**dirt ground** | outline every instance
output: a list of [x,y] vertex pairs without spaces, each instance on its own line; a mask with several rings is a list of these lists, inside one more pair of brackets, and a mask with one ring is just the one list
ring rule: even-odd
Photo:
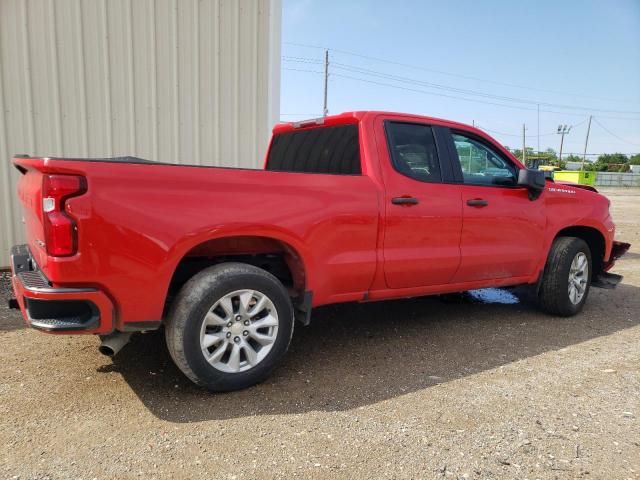
[[592,289],[584,312],[573,318],[555,318],[539,313],[531,304],[481,304],[465,301],[448,303],[432,298],[322,308],[314,313],[311,327],[297,329],[287,360],[268,382],[241,392],[213,395],[192,386],[171,363],[159,333],[136,335],[114,361],[97,353],[98,338],[53,336],[24,328],[19,315],[0,304],[0,478],[40,479],[167,478],[251,479],[256,478],[550,478],[623,479],[640,477],[640,190],[608,190],[620,239],[634,244],[630,252],[614,269],[626,277],[616,291]]

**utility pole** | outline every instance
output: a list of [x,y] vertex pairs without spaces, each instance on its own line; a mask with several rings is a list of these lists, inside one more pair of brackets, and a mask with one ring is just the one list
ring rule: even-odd
[[328,87],[329,65],[329,51],[327,48],[325,51],[325,57],[324,80],[324,95],[323,112],[323,116],[326,117],[328,113],[327,101]]
[[564,136],[569,133],[572,127],[573,126],[569,126],[565,125],[559,125],[556,133],[561,135],[561,140],[559,156],[558,165],[559,167],[562,159],[562,155],[563,145]]
[[537,150],[538,156],[540,153],[540,106],[541,105],[537,104]]
[[588,125],[585,142],[584,150],[583,155],[582,166],[581,170],[584,171],[584,168],[586,157],[588,142],[590,132],[590,128],[592,119],[592,115],[590,115],[588,123]]
[[522,129],[522,162],[525,167],[526,167],[526,132],[525,134],[526,129],[525,125],[523,122]]

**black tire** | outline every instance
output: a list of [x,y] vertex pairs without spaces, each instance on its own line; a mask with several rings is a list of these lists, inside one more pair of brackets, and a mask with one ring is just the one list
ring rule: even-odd
[[[539,306],[544,311],[551,314],[561,316],[573,316],[581,311],[587,299],[591,282],[592,268],[591,252],[587,244],[582,239],[574,237],[559,237],[553,243],[546,264],[538,297]],[[576,304],[571,300],[569,293],[569,278],[572,262],[581,253],[586,255],[588,268],[585,291],[580,300]]]
[[[165,335],[169,352],[176,365],[188,378],[198,385],[211,391],[231,391],[245,388],[265,380],[271,373],[286,353],[293,333],[294,323],[294,313],[291,301],[287,291],[277,278],[262,269],[244,263],[223,263],[203,270],[191,278],[182,288],[173,303],[166,321]],[[270,351],[258,364],[245,371],[231,373],[218,370],[206,360],[200,341],[200,335],[205,316],[218,300],[230,293],[241,289],[252,289],[263,293],[271,300],[277,312],[278,320],[277,334]]]

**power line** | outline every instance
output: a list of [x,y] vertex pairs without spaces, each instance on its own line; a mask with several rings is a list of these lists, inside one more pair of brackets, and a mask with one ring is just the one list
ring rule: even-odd
[[307,57],[286,56],[282,56],[283,61],[302,63],[322,64],[323,62],[320,60],[315,59]]
[[[476,127],[480,128],[482,130],[496,134],[507,136],[519,137],[523,134],[516,134],[508,133],[497,131],[490,129],[476,123]],[[546,136],[555,135],[556,133],[557,132],[552,132],[550,133],[540,134],[540,136]]]
[[[476,126],[483,130],[497,134],[508,136],[520,137],[522,133],[518,134],[508,133],[492,130],[484,127],[478,124],[476,124]],[[588,120],[583,120],[583,121],[570,125],[570,128],[574,128],[579,126],[585,123]],[[553,131],[555,132],[545,133],[541,133],[540,136],[547,136],[556,135],[558,131]]]
[[[587,153],[586,156],[594,156],[609,155],[612,153],[608,152],[610,153]],[[568,153],[563,154],[569,156],[573,155],[579,157],[583,155],[583,153],[575,152],[572,152]],[[630,157],[636,155],[636,153],[628,153],[616,152],[614,153],[619,153],[626,156]]]
[[[488,93],[475,90],[464,89],[430,82],[409,77],[400,76],[365,68],[339,62],[331,62],[334,67],[346,71],[407,84],[423,86],[423,87],[475,96],[508,102],[521,103],[533,106],[536,105],[536,112],[540,105],[564,109],[575,109],[587,111],[606,112],[616,112],[624,114],[640,113],[640,112],[596,109],[591,109],[587,107],[558,104],[514,97],[498,95]],[[304,57],[286,57],[289,61],[296,62],[310,63],[312,59]],[[539,111],[547,113],[554,113],[566,115],[582,116],[585,113],[577,114],[579,113],[561,112],[543,109]],[[628,117],[608,117],[629,120],[640,120],[640,117],[636,118]],[[525,110],[534,110],[532,107]],[[348,78],[355,78],[353,77],[344,76]]]
[[[381,82],[361,78],[337,73],[333,73],[332,76],[344,78],[382,86],[429,95],[455,99],[459,100],[485,104],[514,109],[530,111],[537,111],[537,109],[514,105],[510,105],[470,98],[462,97],[441,93],[432,92]],[[324,72],[305,69],[296,69],[284,67],[281,69],[283,70],[319,74],[324,74]],[[554,113],[572,116],[583,116],[583,114],[572,113],[568,112],[561,112],[550,110],[540,110],[541,112],[550,113]]]
[[640,144],[633,142],[630,141],[623,138],[612,132],[598,121],[598,119],[594,117],[593,120],[603,129],[612,136],[623,142],[633,145],[638,146],[640,146]]
[[541,137],[540,130],[540,106],[538,103],[537,108],[537,150],[540,151],[540,135]]
[[[536,111],[536,108],[529,108],[521,106],[511,105],[457,96],[441,93],[431,92],[397,85],[360,78],[342,74],[334,73],[333,76],[338,77],[345,78],[392,88],[430,95],[460,100],[497,106],[514,109],[532,111]],[[582,116],[585,114],[580,114],[565,112],[560,112],[549,110],[540,110],[547,113],[556,113],[564,115],[577,116]]]
[[[337,62],[333,62],[336,67],[337,68],[353,72],[396,81],[405,83],[414,84],[427,87],[471,95],[475,95],[499,100],[519,102],[521,101],[515,98],[489,94],[472,90],[462,89],[454,87],[450,87],[443,85],[425,81],[385,73],[353,66]],[[530,103],[524,101],[521,103]]]
[[[622,103],[627,103],[626,100],[592,96],[575,93],[551,90],[516,84],[485,79],[477,77],[449,72],[401,62],[366,55],[346,50],[330,48],[333,52],[340,53],[374,61],[381,62],[413,69],[426,71],[454,77],[483,82],[498,85],[548,93],[564,95],[569,95],[577,97],[608,101],[612,101]],[[324,50],[329,48],[328,47],[292,42],[283,42],[283,44],[300,47]]]
[[[558,112],[547,110],[542,110],[513,105],[509,105],[482,100],[451,95],[433,92],[386,83],[337,73],[332,75],[353,80],[402,90],[460,100],[486,104],[515,109],[534,111],[538,110],[549,113],[559,113],[567,115],[577,115],[566,112]],[[421,81],[382,73],[356,67],[352,67],[345,64],[338,64],[338,68],[364,74],[368,71],[376,76],[394,81],[400,81],[404,83],[429,86],[436,85]],[[610,135],[619,140],[632,145],[640,146],[640,144],[630,141],[619,136],[600,123],[596,118],[592,118],[598,125]],[[320,71],[283,67],[283,70],[317,74],[324,74],[326,79],[327,75],[327,71]],[[489,132],[506,136],[520,137],[520,134],[513,134],[489,129],[478,125],[478,127]],[[463,89],[452,89],[455,91],[459,91],[464,94],[472,94],[467,91]],[[587,122],[584,120],[571,126],[572,128]],[[497,96],[495,97],[509,102],[509,97],[502,97]],[[540,134],[538,136],[547,136],[555,134],[555,132],[550,133]],[[298,115],[296,114],[281,114],[284,115]],[[359,72],[359,70],[364,70],[363,72]],[[490,98],[493,96],[486,95]]]
[[480,96],[493,99],[535,105],[540,105],[558,108],[569,109],[574,109],[590,111],[596,111],[612,113],[633,114],[640,114],[640,112],[594,109],[585,107],[550,103],[527,99],[505,96],[491,94],[474,90],[463,89],[424,81],[411,78],[394,75],[337,62],[332,63],[338,68],[357,73],[385,78],[407,83],[419,84],[423,86],[466,94]]
[[322,71],[317,71],[305,69],[299,69],[283,67],[282,70],[291,71],[301,72],[319,74],[324,74],[324,72]]
[[442,93],[431,92],[423,90],[396,85],[347,75],[335,73],[332,76],[344,78],[367,83],[408,91],[430,95],[461,100],[472,101],[470,102],[480,103],[498,106],[523,110],[536,110],[529,108],[512,105],[508,105],[492,102],[476,99],[455,96]]

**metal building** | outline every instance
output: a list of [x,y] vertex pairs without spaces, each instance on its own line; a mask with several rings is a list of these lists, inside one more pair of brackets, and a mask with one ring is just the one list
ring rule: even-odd
[[271,128],[279,116],[281,0],[0,0],[0,266],[8,265],[10,245],[23,241],[20,211],[16,202],[15,185],[19,174],[9,162],[14,154],[78,157],[100,157],[130,155],[161,161],[194,164],[258,167],[263,157]]

